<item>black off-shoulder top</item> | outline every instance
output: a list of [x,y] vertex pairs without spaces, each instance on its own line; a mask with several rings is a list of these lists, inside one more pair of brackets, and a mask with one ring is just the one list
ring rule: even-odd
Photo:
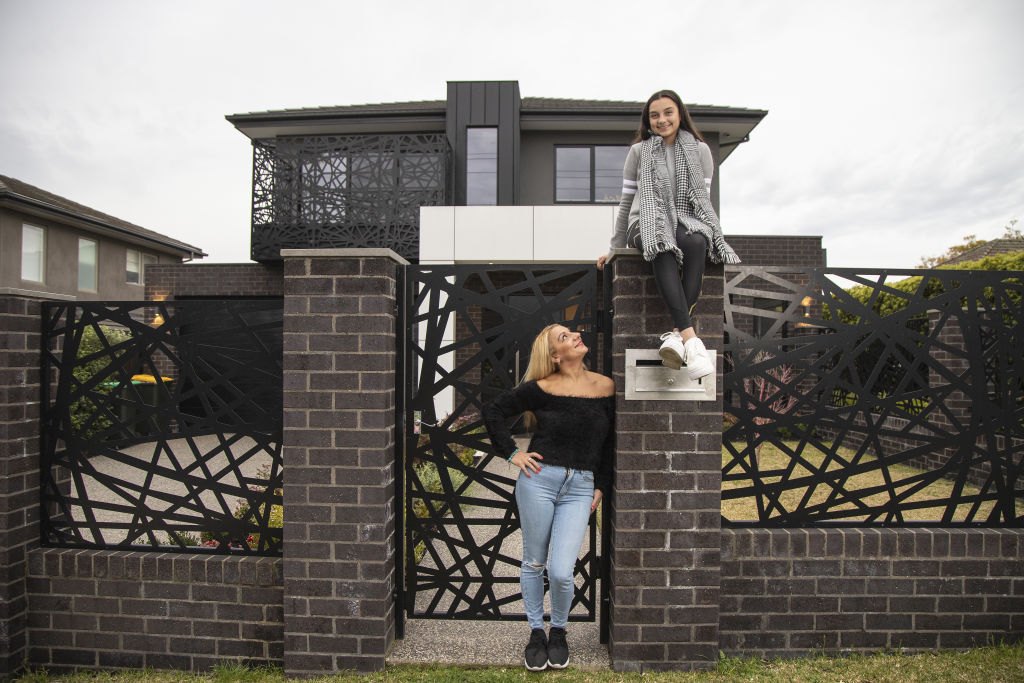
[[541,466],[552,465],[595,472],[595,487],[608,495],[612,482],[612,456],[615,397],[583,397],[549,394],[542,390],[535,381],[529,381],[503,393],[482,408],[482,414],[493,447],[506,458],[517,448],[505,420],[531,410],[537,418],[537,428],[527,450],[543,455]]

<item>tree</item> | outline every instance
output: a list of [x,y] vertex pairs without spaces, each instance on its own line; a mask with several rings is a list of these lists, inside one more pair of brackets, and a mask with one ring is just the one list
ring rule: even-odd
[[[922,257],[918,269],[931,269],[976,247],[984,244],[989,240],[977,239],[975,234],[964,236],[964,243],[950,247],[941,255],[933,257]],[[1019,219],[1013,218],[1004,228],[1004,232],[999,239],[1024,239],[1024,234],[1014,227]]]

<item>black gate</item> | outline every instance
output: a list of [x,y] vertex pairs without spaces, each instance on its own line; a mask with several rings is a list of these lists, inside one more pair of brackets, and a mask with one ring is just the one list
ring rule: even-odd
[[[397,499],[404,502],[404,532],[398,532],[398,602],[408,617],[462,619],[517,620],[525,618],[519,587],[520,561],[519,522],[513,512],[512,493],[516,472],[491,450],[480,412],[481,406],[518,382],[526,368],[531,341],[545,325],[558,322],[580,331],[592,352],[588,360],[592,370],[610,373],[610,342],[604,337],[606,313],[599,274],[592,264],[524,265],[455,265],[406,267],[400,308],[405,339],[399,339],[399,412],[399,442],[404,441],[404,457],[398,458]],[[592,516],[588,539],[576,567],[576,589],[569,620],[595,621],[598,610],[596,578],[605,575],[608,524],[602,522],[603,539],[599,547],[596,518]],[[601,609],[602,642],[606,640],[607,625]],[[601,605],[607,602],[607,582],[602,582]]]

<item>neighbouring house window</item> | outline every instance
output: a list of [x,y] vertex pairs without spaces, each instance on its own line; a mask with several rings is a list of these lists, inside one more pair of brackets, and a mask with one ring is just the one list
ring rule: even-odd
[[78,243],[78,290],[97,292],[97,279],[98,245],[96,241],[84,238],[79,238]]
[[466,205],[497,205],[497,128],[467,128]]
[[590,145],[586,146],[556,146],[555,193],[555,202],[598,203],[611,203],[619,201],[621,194],[623,167],[629,146]]
[[128,249],[126,260],[126,283],[144,285],[144,271],[143,269],[145,265],[157,262],[157,257],[143,253],[137,250]]
[[22,248],[21,279],[40,283],[44,282],[45,270],[45,233],[43,228],[29,225],[23,225],[22,236]]

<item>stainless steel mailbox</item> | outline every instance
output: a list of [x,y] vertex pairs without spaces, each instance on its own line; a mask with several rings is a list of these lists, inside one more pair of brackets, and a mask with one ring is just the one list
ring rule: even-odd
[[665,400],[694,401],[715,400],[717,368],[716,351],[708,349],[708,353],[716,371],[705,377],[695,381],[689,380],[684,368],[679,370],[673,370],[662,365],[657,349],[626,349],[625,384],[625,400]]

